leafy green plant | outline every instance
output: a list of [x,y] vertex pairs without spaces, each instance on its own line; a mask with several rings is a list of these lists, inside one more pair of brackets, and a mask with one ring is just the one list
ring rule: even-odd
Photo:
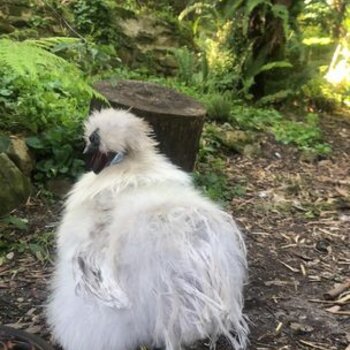
[[27,249],[42,263],[51,262],[52,264],[52,252],[54,245],[54,232],[50,231],[46,232],[41,232],[32,239],[27,246]]
[[223,205],[227,204],[233,197],[240,197],[245,195],[246,191],[245,184],[241,183],[235,184],[230,183],[226,170],[226,160],[221,148],[221,145],[217,138],[218,127],[211,124],[207,124],[202,135],[201,142],[196,170],[193,175],[195,184],[210,198],[216,201],[222,202]]
[[319,127],[319,119],[317,114],[310,113],[305,117],[303,121],[289,120],[284,117],[275,109],[259,108],[238,105],[233,107],[231,114],[233,119],[235,120],[242,129],[250,129],[260,131],[271,132],[277,141],[286,144],[293,144],[303,151],[309,151],[321,155],[326,155],[330,153],[331,147],[327,144],[323,142],[323,136],[320,128]]
[[270,101],[285,99],[289,94],[280,94],[279,91],[292,91],[299,82],[295,79],[285,79],[292,71],[302,70],[303,66],[302,62],[303,44],[299,32],[297,18],[304,2],[299,0],[290,4],[266,0],[247,0],[207,1],[191,1],[187,7],[179,16],[180,20],[190,19],[199,45],[207,53],[209,64],[209,71],[212,81],[216,80],[216,85],[222,89],[238,91],[241,97],[248,99],[258,99],[270,94]]
[[10,215],[5,217],[0,220],[1,224],[5,224],[8,227],[20,230],[22,231],[22,230],[26,231],[28,228],[28,220],[14,215]]
[[208,99],[207,99],[205,104],[207,109],[207,113],[208,119],[213,120],[224,122],[226,122],[230,120],[231,114],[232,102],[229,98],[229,97],[223,94],[212,94],[214,95],[209,95]]
[[[11,70],[13,74],[22,76],[27,74],[35,78],[43,68],[48,69],[57,69],[61,64],[65,68],[70,65],[65,60],[47,50],[53,42],[58,42],[60,38],[50,38],[52,39],[34,40],[28,40],[19,42],[8,39],[0,39],[0,62],[1,66]],[[62,41],[69,41],[69,38],[61,38]]]
[[51,52],[61,57],[79,67],[82,72],[87,75],[94,75],[101,71],[108,71],[120,65],[121,61],[117,54],[115,46],[109,43],[103,44],[96,43],[90,38],[81,39],[71,38],[66,38],[70,40],[63,40],[52,43],[49,48]]
[[310,113],[306,116],[305,121],[301,122],[291,121],[285,120],[280,123],[273,124],[272,130],[277,141],[287,144],[293,143],[297,145],[299,149],[306,151],[310,151],[320,155],[326,155],[330,153],[331,147],[327,144],[322,141],[322,135],[321,131],[318,126],[318,115]]
[[281,122],[283,118],[281,114],[277,110],[270,108],[259,108],[253,107],[246,105],[239,104],[232,107],[231,115],[233,120],[243,129],[250,129],[260,131],[267,131],[272,126]]
[[44,180],[48,178],[59,176],[69,176],[75,178],[83,172],[84,162],[80,159],[83,147],[83,141],[80,136],[82,133],[78,124],[75,128],[66,128],[59,126],[50,129],[37,136],[28,137],[26,140],[28,146],[35,151],[38,159],[36,166],[37,173],[35,175],[35,180]]
[[84,0],[79,0],[72,2],[71,6],[74,17],[75,25],[80,32],[86,35],[92,36],[94,38],[99,42],[105,44],[116,39],[117,33],[112,26],[112,11],[111,13],[112,3],[105,0],[96,0],[92,1]]
[[42,179],[59,174],[76,175],[82,163],[73,159],[76,153],[76,147],[80,146],[78,140],[81,122],[87,114],[90,101],[93,96],[103,98],[89,85],[81,71],[76,66],[49,51],[59,43],[72,43],[76,39],[64,38],[49,38],[37,40],[28,40],[21,42],[17,42],[6,39],[0,39],[0,113],[2,117],[0,121],[0,127],[5,130],[25,133],[28,136],[35,137],[37,142],[29,141],[29,145],[37,151],[37,176]]
[[316,111],[323,112],[331,112],[341,105],[341,95],[337,89],[329,83],[319,74],[315,77],[302,87],[302,88],[299,94],[303,101],[304,101],[312,108]]
[[195,70],[195,61],[193,53],[192,53],[187,49],[189,48],[179,48],[173,50],[174,55],[178,65],[178,78],[186,84],[190,85],[193,81],[193,77]]

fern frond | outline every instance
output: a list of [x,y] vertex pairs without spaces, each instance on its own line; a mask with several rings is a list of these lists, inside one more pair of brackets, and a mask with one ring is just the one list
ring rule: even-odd
[[41,49],[49,50],[59,45],[73,45],[77,44],[81,42],[81,39],[69,37],[50,37],[46,38],[34,39],[29,39],[25,40],[25,43],[27,43],[36,47],[43,48]]
[[173,49],[172,51],[178,64],[178,75],[181,80],[188,84],[192,82],[194,71],[194,63],[195,65],[193,54],[186,48],[179,48],[177,49]]
[[88,93],[91,98],[93,97],[99,100],[109,106],[111,106],[110,103],[106,97],[90,86],[91,85],[85,84],[85,89],[87,93]]
[[293,66],[290,62],[286,61],[274,61],[276,62],[271,62],[264,65],[260,68],[259,73],[266,71],[268,71],[277,68],[292,68]]
[[55,37],[35,40],[27,40],[20,42],[14,41],[7,39],[0,39],[0,68],[5,67],[15,75],[20,76],[29,76],[33,78],[37,78],[44,72],[49,71],[52,77],[56,77],[66,85],[72,84],[74,82],[81,91],[87,93],[90,97],[94,97],[108,103],[105,97],[90,86],[83,77],[83,73],[74,65],[70,63],[61,57],[56,55],[49,50],[60,44],[76,44],[80,39]]
[[273,104],[281,101],[291,96],[295,93],[293,90],[287,89],[286,90],[282,90],[277,92],[273,94],[268,95],[261,98],[257,103],[258,106],[264,106]]
[[213,10],[214,9],[213,5],[210,5],[203,2],[198,2],[196,3],[188,6],[179,14],[178,19],[180,21],[181,21],[186,17],[193,12],[202,11],[205,9]]
[[7,39],[0,39],[0,65],[7,68],[17,75],[22,75],[29,74],[36,77],[42,69],[53,69],[56,67],[66,67],[71,66],[66,60],[38,46],[34,45],[32,40],[28,42],[26,41],[18,42]]

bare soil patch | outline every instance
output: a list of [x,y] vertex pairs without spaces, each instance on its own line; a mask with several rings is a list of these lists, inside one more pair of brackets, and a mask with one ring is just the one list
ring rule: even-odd
[[251,349],[329,349],[349,349],[350,338],[350,289],[346,290],[330,300],[325,299],[324,294],[339,284],[345,283],[350,277],[350,124],[348,120],[324,117],[322,122],[327,142],[333,146],[333,154],[327,159],[309,162],[304,160],[303,155],[291,148],[278,145],[268,139],[263,145],[264,157],[252,160],[237,158],[230,160],[232,182],[242,182],[246,184],[246,193],[244,197],[234,198],[232,202],[232,210],[245,230],[250,262],[250,276],[246,291],[246,310],[252,322]]

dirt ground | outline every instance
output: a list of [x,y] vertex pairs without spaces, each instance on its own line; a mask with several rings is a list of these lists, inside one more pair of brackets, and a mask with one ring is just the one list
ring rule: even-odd
[[[262,154],[252,160],[235,155],[227,158],[227,171],[232,185],[241,183],[244,193],[232,199],[232,212],[246,234],[249,262],[249,280],[246,287],[246,310],[251,322],[250,350],[346,350],[350,350],[350,287],[332,297],[325,294],[350,279],[350,119],[323,117],[322,122],[327,142],[333,146],[333,154],[326,159],[308,159],[291,147],[278,145],[268,136],[262,138]],[[40,200],[41,194],[31,198],[23,209],[13,213],[14,217],[26,218],[29,222],[22,225],[15,221],[0,228],[0,239],[6,242],[6,247],[0,247],[7,256],[0,261],[0,323],[23,329],[50,339],[43,317],[45,301],[48,293],[47,286],[52,269],[53,233],[59,219],[60,203]]]

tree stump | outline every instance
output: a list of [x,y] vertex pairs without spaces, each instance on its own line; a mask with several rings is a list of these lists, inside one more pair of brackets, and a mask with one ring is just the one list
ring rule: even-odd
[[[106,81],[102,81],[95,84],[96,90],[106,97],[113,108],[130,109],[131,112],[149,122],[154,130],[156,139],[159,143],[159,149],[164,154],[174,163],[186,171],[192,171],[194,167],[199,146],[199,141],[204,122],[206,111],[203,106],[193,99],[174,90],[152,83],[146,83],[141,81],[123,80],[118,82]],[[99,100],[94,99],[91,104],[91,110],[99,110],[104,107],[103,103]]]

